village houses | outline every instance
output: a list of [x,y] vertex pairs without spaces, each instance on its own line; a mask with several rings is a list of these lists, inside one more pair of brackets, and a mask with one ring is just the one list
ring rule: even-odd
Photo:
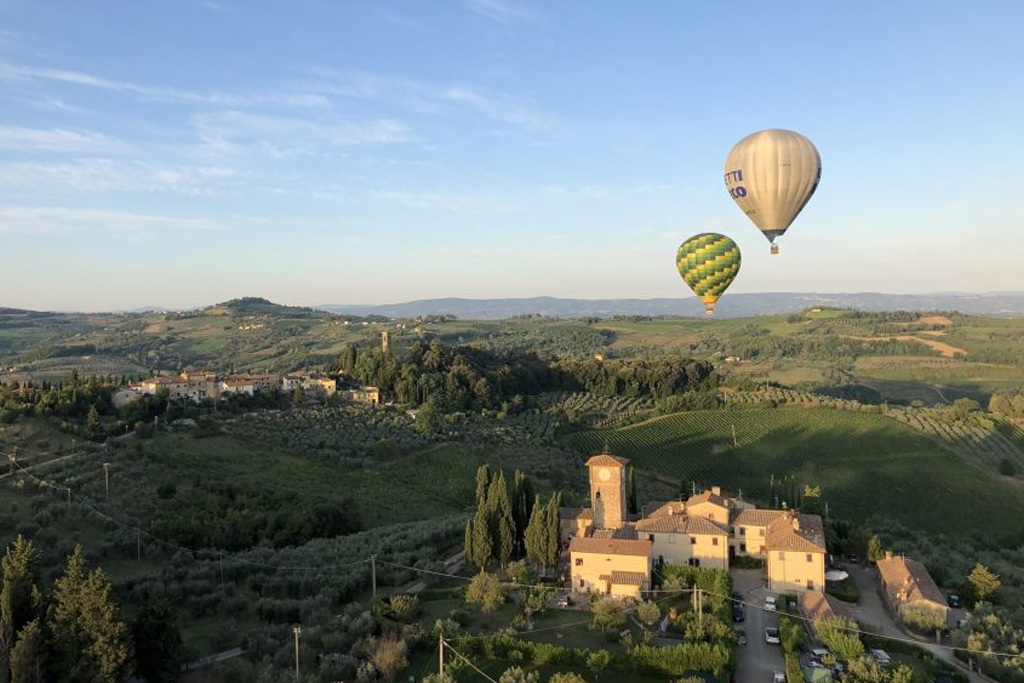
[[883,594],[887,600],[889,608],[900,617],[904,609],[911,606],[929,609],[938,613],[945,620],[949,620],[949,608],[945,597],[923,564],[900,555],[895,555],[890,551],[876,563]]
[[[338,391],[336,378],[320,373],[295,372],[282,376],[268,374],[260,375],[242,375],[222,377],[214,373],[188,371],[176,376],[157,376],[141,380],[117,391],[113,397],[114,406],[119,408],[132,401],[147,395],[156,395],[166,389],[168,399],[176,401],[189,401],[198,403],[208,399],[219,400],[231,395],[243,395],[252,396],[274,390],[290,393],[299,388],[312,395],[331,396]],[[379,404],[379,390],[374,387],[363,387],[346,391],[343,397],[349,400],[375,405]]]
[[824,530],[821,517],[787,510],[760,509],[741,499],[724,496],[718,486],[682,501],[653,502],[643,507],[642,514],[630,515],[627,509],[626,476],[629,460],[604,452],[587,460],[590,485],[590,507],[560,509],[560,521],[564,541],[568,543],[573,592],[584,593],[594,592],[638,600],[650,589],[652,569],[658,564],[678,564],[728,570],[732,557],[749,556],[764,560],[769,589],[797,593],[824,590],[826,550]]

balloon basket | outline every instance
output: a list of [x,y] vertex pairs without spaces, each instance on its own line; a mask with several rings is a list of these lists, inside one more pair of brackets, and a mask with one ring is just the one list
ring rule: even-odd
[[779,252],[779,246],[773,243],[771,246],[770,253],[773,255],[777,255]]
[[705,315],[709,316],[713,316],[714,312],[713,308],[707,308],[705,311]]

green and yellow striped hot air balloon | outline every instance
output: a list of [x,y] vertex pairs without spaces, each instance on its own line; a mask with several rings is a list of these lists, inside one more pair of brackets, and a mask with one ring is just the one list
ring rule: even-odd
[[739,271],[741,263],[740,250],[734,241],[728,237],[717,233],[701,233],[691,237],[682,243],[677,252],[676,263],[678,271],[683,280],[706,305],[706,314],[713,315],[715,303],[734,280]]

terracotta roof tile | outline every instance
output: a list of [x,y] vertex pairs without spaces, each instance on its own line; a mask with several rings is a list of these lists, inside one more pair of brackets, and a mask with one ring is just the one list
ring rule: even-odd
[[616,456],[606,453],[602,453],[591,457],[585,464],[588,467],[596,466],[615,467],[626,467],[630,463],[628,459]]
[[574,537],[571,542],[569,549],[570,553],[584,553],[649,557],[652,543],[648,540],[639,540],[590,538]]
[[932,578],[924,565],[917,561],[906,559],[902,556],[895,556],[877,561],[877,568],[891,596],[900,603],[906,603],[924,600],[935,602],[945,606],[945,597]]
[[823,525],[820,516],[789,512],[775,520],[768,526],[766,534],[766,546],[769,551],[776,550],[806,552],[825,552],[826,548]]
[[642,520],[636,524],[636,530],[640,532],[652,532],[727,536],[729,531],[721,525],[711,520],[702,517],[683,514],[674,514],[653,518],[649,518]]

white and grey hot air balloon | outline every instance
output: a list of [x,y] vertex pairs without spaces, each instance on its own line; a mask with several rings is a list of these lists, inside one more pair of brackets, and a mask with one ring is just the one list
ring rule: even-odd
[[821,177],[821,159],[812,141],[800,134],[790,130],[770,129],[748,135],[736,144],[727,157],[724,177],[727,190],[736,203],[771,243],[771,254],[778,254],[776,238],[784,233],[815,192]]

